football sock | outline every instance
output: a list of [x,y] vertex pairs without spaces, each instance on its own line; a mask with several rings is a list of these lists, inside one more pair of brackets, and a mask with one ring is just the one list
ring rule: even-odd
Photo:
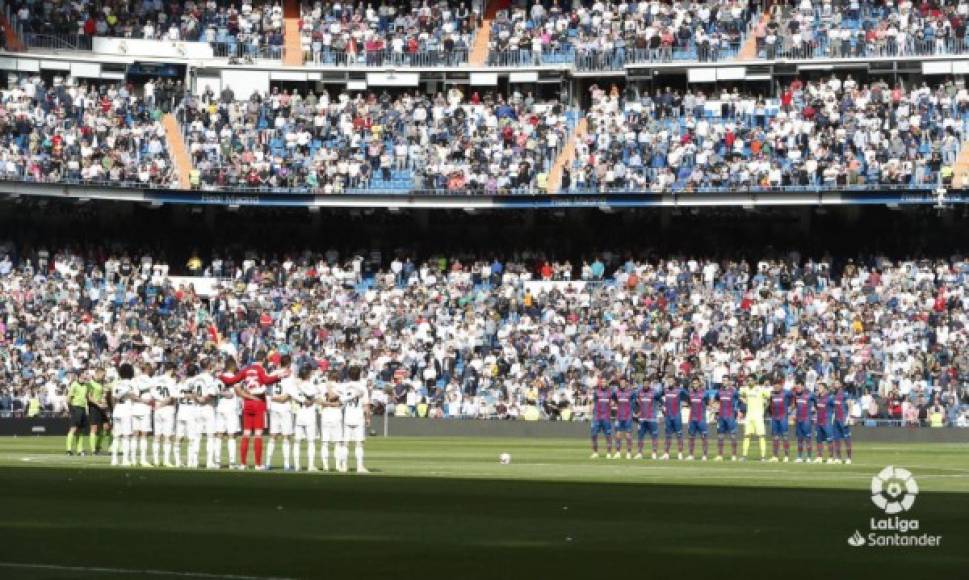
[[153,457],[153,461],[156,465],[160,463],[161,441],[157,437],[153,439],[152,451]]
[[[235,465],[237,462],[237,449],[235,443],[235,438],[230,436],[228,439],[228,443],[227,448],[229,463],[231,465]],[[221,451],[220,453],[220,463],[221,461]]]
[[283,456],[284,468],[288,469],[290,467],[291,451],[292,444],[288,439],[284,439],[282,444]]
[[258,435],[255,439],[255,446],[254,444],[255,452],[255,466],[263,465],[263,437]]
[[75,434],[73,433],[69,433],[66,438],[66,452],[72,452],[74,448],[74,444]]
[[759,446],[762,458],[766,457],[766,441],[764,437],[763,436],[759,438]]
[[144,435],[139,436],[140,460],[143,463],[147,463],[148,438]]
[[239,453],[239,463],[244,466],[247,464],[248,460],[249,436],[243,435],[240,440]]
[[750,444],[751,437],[745,435],[743,439],[742,451],[743,457],[748,457]]
[[275,438],[270,437],[268,441],[267,451],[266,456],[266,464],[271,466],[275,450],[275,442],[276,444]]
[[358,471],[362,470],[364,467],[364,447],[360,442],[356,443],[355,451],[356,467]]
[[[326,441],[320,444],[320,455],[322,466],[325,470],[329,468],[329,445]],[[312,444],[310,444],[310,453],[312,450]]]

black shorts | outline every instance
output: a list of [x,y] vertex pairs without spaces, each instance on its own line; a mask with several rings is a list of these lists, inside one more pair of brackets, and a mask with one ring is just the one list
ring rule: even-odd
[[85,428],[89,425],[88,420],[87,409],[79,406],[70,406],[69,409],[70,417],[69,422],[69,426],[73,428]]
[[97,405],[88,403],[88,421],[90,425],[95,425],[100,426],[110,421],[109,420],[108,414]]

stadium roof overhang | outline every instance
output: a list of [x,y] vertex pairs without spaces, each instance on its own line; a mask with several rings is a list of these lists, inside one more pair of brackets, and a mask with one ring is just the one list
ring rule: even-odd
[[170,204],[203,206],[252,207],[362,208],[413,209],[497,209],[628,208],[814,206],[884,205],[892,206],[969,204],[969,190],[927,187],[915,188],[844,188],[840,189],[784,188],[750,190],[722,189],[685,192],[628,192],[494,195],[425,191],[397,192],[377,192],[325,195],[306,192],[276,192],[265,190],[237,191],[207,191],[145,188],[82,184],[45,184],[9,181],[0,183],[0,199],[38,198],[83,201],[98,200],[148,204],[156,206]]

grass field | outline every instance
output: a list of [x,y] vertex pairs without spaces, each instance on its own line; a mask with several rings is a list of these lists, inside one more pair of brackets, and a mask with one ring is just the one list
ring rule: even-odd
[[[63,438],[0,438],[0,578],[418,578],[597,578],[616,575],[650,578],[966,578],[969,571],[969,444],[857,444],[854,465],[824,465],[590,460],[582,440],[465,439],[377,439],[368,443],[369,475],[230,472],[110,468],[105,457],[64,457]],[[941,548],[853,548],[846,541],[857,529],[866,535],[871,517],[883,517],[870,500],[870,478],[887,465],[903,466],[913,473],[922,491],[907,517],[920,519],[920,532],[944,536]],[[513,455],[512,465],[499,465],[497,455],[506,451]]]

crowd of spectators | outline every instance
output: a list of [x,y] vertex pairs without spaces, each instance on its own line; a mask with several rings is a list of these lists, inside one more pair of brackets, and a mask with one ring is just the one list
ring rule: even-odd
[[588,417],[591,390],[599,372],[616,372],[636,382],[702,381],[712,388],[727,378],[807,386],[844,384],[857,398],[851,412],[857,420],[894,419],[896,423],[967,426],[969,394],[969,261],[959,257],[895,261],[875,255],[864,259],[804,258],[796,253],[753,261],[673,257],[651,262],[607,252],[580,262],[550,261],[539,253],[487,258],[471,256],[435,257],[422,261],[375,252],[347,256],[334,251],[274,257],[250,253],[189,259],[190,272],[219,279],[211,291],[169,280],[166,260],[121,248],[49,251],[41,246],[24,252],[9,244],[0,249],[0,370],[5,388],[3,408],[29,408],[35,398],[45,410],[61,410],[63,389],[79,370],[126,361],[178,361],[230,355],[246,361],[265,351],[291,354],[297,362],[337,370],[352,362],[366,367],[378,409],[417,416],[579,419]]
[[699,90],[676,91],[668,88],[649,95],[623,94],[615,87],[608,91],[596,85],[590,88],[592,104],[588,112],[589,130],[577,145],[573,182],[576,189],[683,190],[716,187],[744,188],[789,186],[838,187],[874,184],[904,186],[944,185],[951,182],[960,144],[968,137],[969,93],[963,83],[950,80],[930,88],[926,82],[906,86],[873,79],[861,83],[848,75],[805,81],[794,79],[775,100],[734,88],[707,94]]
[[556,2],[546,3],[537,0],[528,4],[522,3],[498,14],[491,27],[491,61],[496,64],[543,64],[576,60],[586,68],[619,68],[626,62],[687,60],[714,61],[727,56],[735,56],[755,12],[746,0],[701,0],[685,2],[663,2],[656,0],[637,2],[576,2],[569,8]]
[[343,92],[336,95],[274,88],[267,95],[253,94],[239,101],[229,87],[218,95],[211,92],[187,99],[180,112],[187,132],[187,145],[193,160],[192,184],[197,187],[297,188],[325,194],[372,188],[410,190],[430,189],[474,193],[501,193],[541,188],[567,132],[567,111],[556,101],[539,101],[530,94],[465,94],[457,87],[433,96],[405,92],[399,95]]
[[303,50],[306,60],[318,64],[414,65],[429,66],[440,64],[456,65],[465,62],[481,17],[480,8],[472,8],[469,3],[444,0],[383,0],[379,3],[366,1],[346,2],[325,2],[318,0],[303,4],[301,25]]
[[888,2],[877,0],[825,0],[821,2],[802,0],[800,2],[780,3],[774,6],[768,21],[758,23],[754,31],[760,54],[766,58],[883,57],[926,55],[961,54],[966,52],[966,20],[969,16],[969,3],[964,0],[939,0]]
[[0,92],[0,175],[4,179],[52,183],[69,182],[120,184],[124,182],[166,187],[173,182],[173,166],[168,154],[165,131],[161,121],[163,101],[167,105],[182,89],[170,81],[148,81],[141,89],[141,94],[136,94],[133,87],[126,84],[70,79],[46,83],[38,76],[22,76],[20,80]]
[[96,36],[157,40],[211,42],[215,48],[217,56],[239,57],[243,56],[280,58],[283,44],[283,10],[281,2],[264,0],[203,1],[187,0],[172,2],[157,0],[128,1],[124,0],[38,2],[30,0],[12,0],[7,2],[24,33],[86,39]]

